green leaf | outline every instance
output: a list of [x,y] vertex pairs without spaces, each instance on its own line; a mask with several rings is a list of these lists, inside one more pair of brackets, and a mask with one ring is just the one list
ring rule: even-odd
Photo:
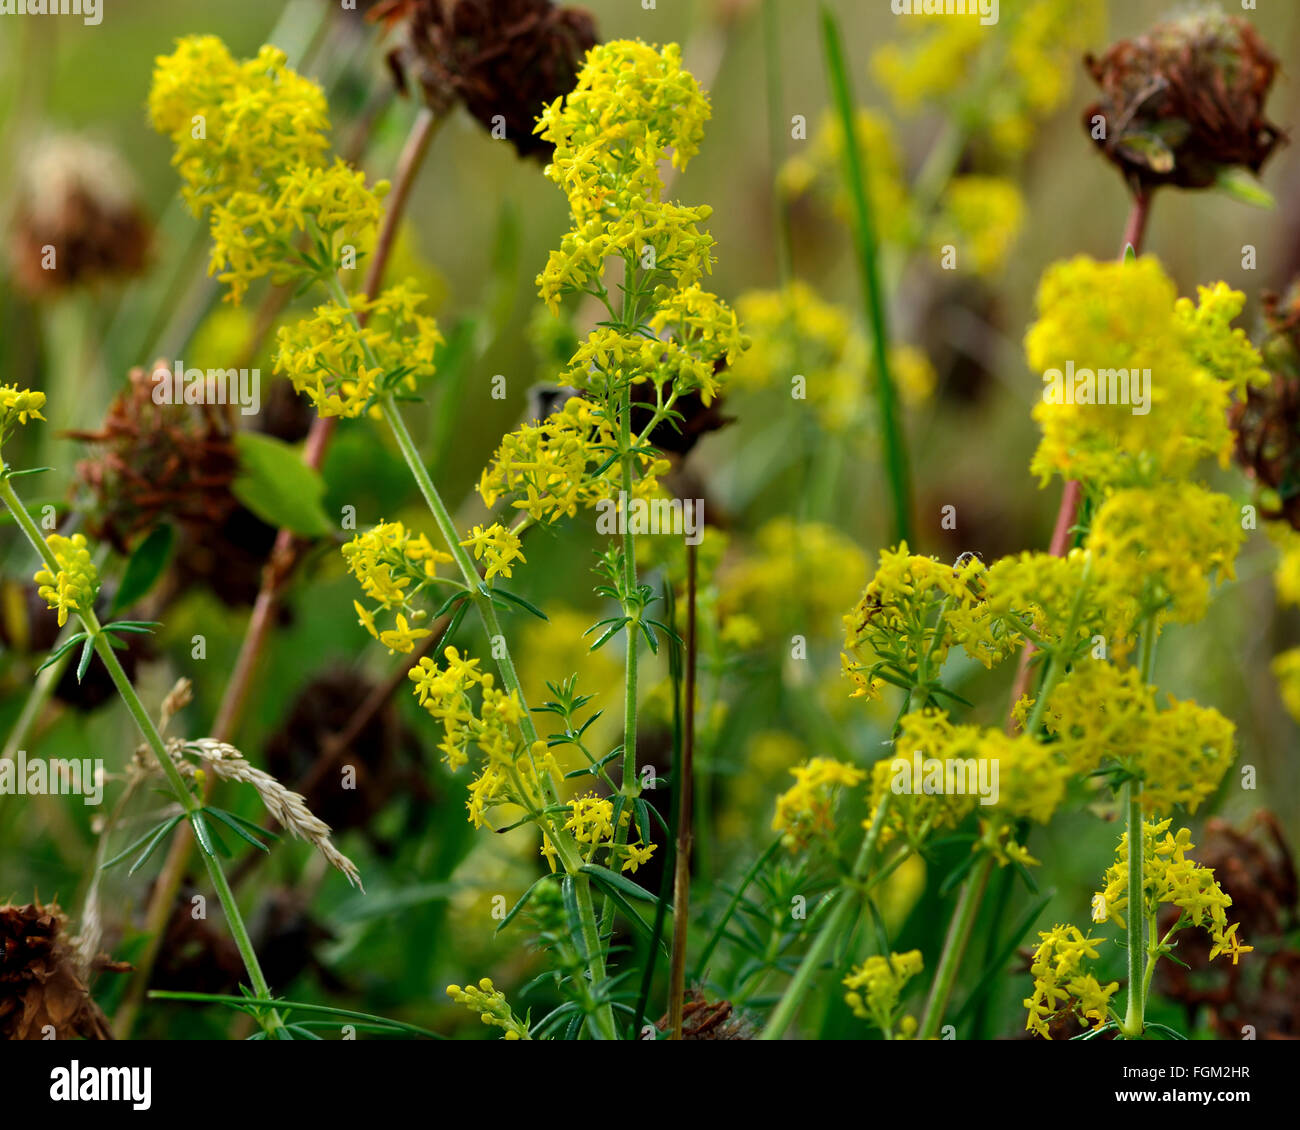
[[82,653],[79,660],[76,674],[78,683],[81,682],[90,664],[91,658],[93,654],[93,638],[87,637],[84,642]]
[[1276,209],[1276,198],[1256,180],[1239,169],[1221,169],[1218,173],[1214,187],[1219,191],[1242,203],[1266,210]]
[[158,836],[160,831],[164,832],[175,826],[181,817],[178,816],[169,821],[165,821],[151,828],[133,842],[125,849],[102,864],[101,869],[106,870],[114,866],[133,853],[150,839]]
[[497,926],[495,933],[499,933],[522,911],[533,894],[542,883],[553,879],[553,875],[547,874],[542,876],[529,886],[521,897]]
[[580,871],[591,876],[593,880],[607,889],[612,886],[629,897],[642,901],[654,903],[658,901],[656,896],[621,874],[597,864],[588,863],[581,866]]
[[240,837],[260,850],[269,853],[269,847],[242,827],[223,810],[208,806],[204,811],[226,825]]
[[242,432],[235,438],[241,468],[232,486],[232,492],[241,503],[268,524],[289,529],[296,534],[307,537],[325,537],[334,530],[323,508],[324,483],[319,473],[305,465],[294,447],[275,438],[257,433]]
[[146,846],[143,852],[135,861],[127,873],[131,876],[145,864],[163,840],[180,822],[185,814],[180,813],[160,825]]
[[196,810],[189,813],[189,820],[198,841],[203,851],[211,857],[216,857],[216,848],[205,820],[201,811]]
[[171,557],[175,541],[175,530],[170,524],[163,524],[155,528],[136,548],[128,561],[120,584],[110,609],[110,615],[129,607],[147,595],[163,574]]
[[534,605],[522,598],[501,588],[497,588],[492,590],[498,595],[523,608],[527,611],[541,620],[549,622],[548,617],[539,609]]
[[71,637],[56,649],[37,670],[37,673],[57,662],[74,646],[86,638],[85,631],[78,633]]
[[1007,963],[1030,930],[1039,916],[1055,896],[1055,889],[1051,889],[1037,899],[1021,916],[1015,923],[1003,944],[951,1022],[956,1025],[962,1022],[994,983],[1005,977]]
[[[652,926],[642,917],[626,892],[628,887],[638,892],[634,897],[652,902],[657,900],[642,888],[606,868],[592,864],[586,864],[581,869],[616,904],[629,924],[639,933],[653,941],[654,933]],[[660,945],[664,953],[669,953],[660,938]]]

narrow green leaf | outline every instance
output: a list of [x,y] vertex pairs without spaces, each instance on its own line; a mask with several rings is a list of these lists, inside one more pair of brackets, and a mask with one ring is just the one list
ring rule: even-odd
[[261,851],[269,853],[269,847],[242,827],[223,810],[209,806],[204,809],[207,814],[212,816],[227,826],[240,837]]
[[135,861],[129,870],[127,875],[132,875],[145,864],[163,840],[180,822],[184,817],[184,813],[179,813],[159,826],[142,853]]
[[549,622],[548,617],[538,608],[526,600],[502,588],[497,588],[493,591],[498,595],[521,607],[539,619]]
[[522,911],[533,894],[542,883],[552,881],[554,877],[550,873],[542,876],[530,885],[524,893],[497,926],[495,933],[499,933]]

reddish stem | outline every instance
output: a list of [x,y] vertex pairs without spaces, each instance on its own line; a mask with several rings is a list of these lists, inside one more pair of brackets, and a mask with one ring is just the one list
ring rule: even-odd
[[[280,593],[295,565],[302,544],[290,530],[279,529],[236,662],[209,735],[220,741],[233,741],[266,641],[276,617]],[[116,1026],[121,1037],[128,1035],[138,1011],[192,851],[192,839],[186,835],[173,836],[147,908],[145,930],[149,940],[136,966],[136,977],[118,1013]],[[411,187],[424,156],[442,118],[423,108],[412,126],[398,163],[384,220],[366,276],[365,293],[370,296],[379,287]],[[336,419],[316,417],[304,442],[303,462],[316,471],[320,468],[335,427]],[[210,778],[204,793],[206,801],[213,783]],[[364,325],[364,312],[357,319]]]
[[[1082,484],[1071,479],[1065,485],[1058,511],[1049,550],[1052,556],[1063,557],[1069,552],[1072,539],[1071,532],[1076,522],[1078,509],[1083,495]],[[1123,262],[1130,247],[1140,255],[1149,218],[1152,197],[1150,192],[1139,191],[1135,196],[1126,225],[1119,259]],[[1012,708],[1028,692],[1031,674],[1030,667],[1034,646],[1027,643],[1021,652],[1011,699]],[[1015,732],[1015,721],[1009,715],[1007,723],[1007,732]]]

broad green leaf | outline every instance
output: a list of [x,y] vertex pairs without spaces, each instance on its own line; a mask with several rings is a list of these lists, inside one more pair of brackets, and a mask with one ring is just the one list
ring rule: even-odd
[[305,465],[294,447],[270,436],[243,431],[235,438],[241,467],[231,489],[239,501],[265,522],[305,537],[322,537],[332,533],[333,527],[322,505],[324,482],[317,472]]
[[123,576],[110,610],[110,615],[132,606],[149,592],[163,574],[170,560],[175,541],[175,530],[169,523],[157,527],[137,546],[127,563]]

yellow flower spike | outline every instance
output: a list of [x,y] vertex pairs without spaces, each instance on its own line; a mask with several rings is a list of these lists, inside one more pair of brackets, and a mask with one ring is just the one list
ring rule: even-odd
[[502,992],[496,989],[491,979],[486,977],[481,979],[477,986],[471,985],[464,988],[453,984],[447,987],[446,992],[450,998],[480,1016],[480,1020],[486,1025],[497,1027],[503,1030],[503,1040],[531,1040],[527,1023],[514,1014]]
[[892,953],[887,956],[874,955],[852,970],[842,983],[850,990],[844,998],[856,1017],[867,1020],[891,1038],[906,1039],[914,1037],[917,1025],[913,1017],[899,1017],[899,1002],[907,983],[923,971],[921,951],[914,950],[906,953]]
[[69,612],[87,613],[91,610],[99,589],[99,579],[84,535],[78,533],[69,538],[53,533],[45,540],[60,566],[57,574],[44,565],[33,577],[38,586],[38,594],[45,599],[50,610],[57,610],[59,627],[63,627],[67,621]]

